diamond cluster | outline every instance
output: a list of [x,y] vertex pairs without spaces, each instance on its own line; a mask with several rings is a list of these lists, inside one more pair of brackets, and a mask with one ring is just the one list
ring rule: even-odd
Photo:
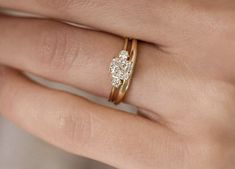
[[112,85],[117,88],[121,85],[124,80],[128,80],[131,74],[132,69],[133,65],[134,64],[130,61],[128,61],[129,56],[128,51],[124,50],[122,50],[119,54],[119,56],[114,58],[113,59],[110,66],[110,70],[112,77]]

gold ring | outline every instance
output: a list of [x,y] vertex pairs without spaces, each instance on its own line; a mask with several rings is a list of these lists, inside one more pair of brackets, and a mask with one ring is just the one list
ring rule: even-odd
[[129,87],[130,86],[136,63],[137,55],[137,40],[135,39],[125,38],[124,48],[120,52],[118,56],[113,58],[111,63],[110,66],[110,71],[112,78],[112,87],[111,92],[109,97],[109,101],[115,103],[113,104],[118,104],[123,101]]

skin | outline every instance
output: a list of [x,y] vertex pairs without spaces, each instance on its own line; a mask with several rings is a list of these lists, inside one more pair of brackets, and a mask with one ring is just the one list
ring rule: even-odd
[[[60,20],[66,20],[91,27],[96,30],[89,30],[76,27],[50,20],[27,19],[5,16],[0,16],[0,63],[5,66],[0,67],[0,113],[24,129],[44,140],[67,151],[101,161],[117,168],[132,169],[233,169],[235,165],[235,81],[235,2],[231,0],[174,0],[136,1],[132,0],[127,3],[123,0],[113,1],[95,0],[91,1],[79,0],[23,0],[19,3],[15,0],[0,0],[0,6],[33,13]],[[122,48],[124,36],[140,39],[138,61],[132,84],[125,101],[139,108],[139,115],[133,115],[96,104],[79,97],[67,93],[46,88],[34,83],[21,74],[21,71],[27,71],[42,77],[77,87],[97,95],[107,97],[110,91],[110,76],[107,68],[111,60]],[[95,81],[99,81],[99,85],[94,85]]]

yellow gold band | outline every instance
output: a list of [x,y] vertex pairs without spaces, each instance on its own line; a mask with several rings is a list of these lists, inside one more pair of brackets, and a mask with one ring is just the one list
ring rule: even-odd
[[131,83],[131,82],[135,67],[137,58],[137,41],[138,40],[134,39],[125,38],[124,49],[120,52],[119,57],[114,57],[113,62],[112,61],[110,71],[111,69],[112,78],[119,81],[120,79],[120,82],[113,85],[112,88],[109,98],[109,101],[115,103],[113,104],[118,104],[123,101],[126,94]]

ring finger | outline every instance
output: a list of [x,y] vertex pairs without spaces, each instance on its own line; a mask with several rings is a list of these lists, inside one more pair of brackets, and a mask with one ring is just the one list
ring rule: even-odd
[[[76,28],[61,23],[45,20],[23,19],[8,17],[0,17],[0,28],[1,35],[0,44],[0,50],[2,54],[0,57],[0,62],[6,65],[13,67],[39,75],[49,79],[72,85],[101,96],[107,97],[109,94],[111,86],[108,68],[111,60],[122,48],[123,43],[123,39],[119,37],[105,33],[99,32]],[[147,98],[156,88],[154,81],[156,78],[155,73],[155,69],[156,63],[160,61],[159,59],[163,54],[153,46],[143,43],[140,45],[139,56],[140,56],[137,65],[136,73],[133,80],[133,84],[130,90],[126,101],[133,104],[146,108],[152,107],[146,103],[144,98]],[[140,96],[144,99],[138,99],[137,96]],[[149,82],[149,78],[153,80],[152,82]],[[145,84],[149,84],[146,88]],[[148,98],[148,103],[151,102]]]

